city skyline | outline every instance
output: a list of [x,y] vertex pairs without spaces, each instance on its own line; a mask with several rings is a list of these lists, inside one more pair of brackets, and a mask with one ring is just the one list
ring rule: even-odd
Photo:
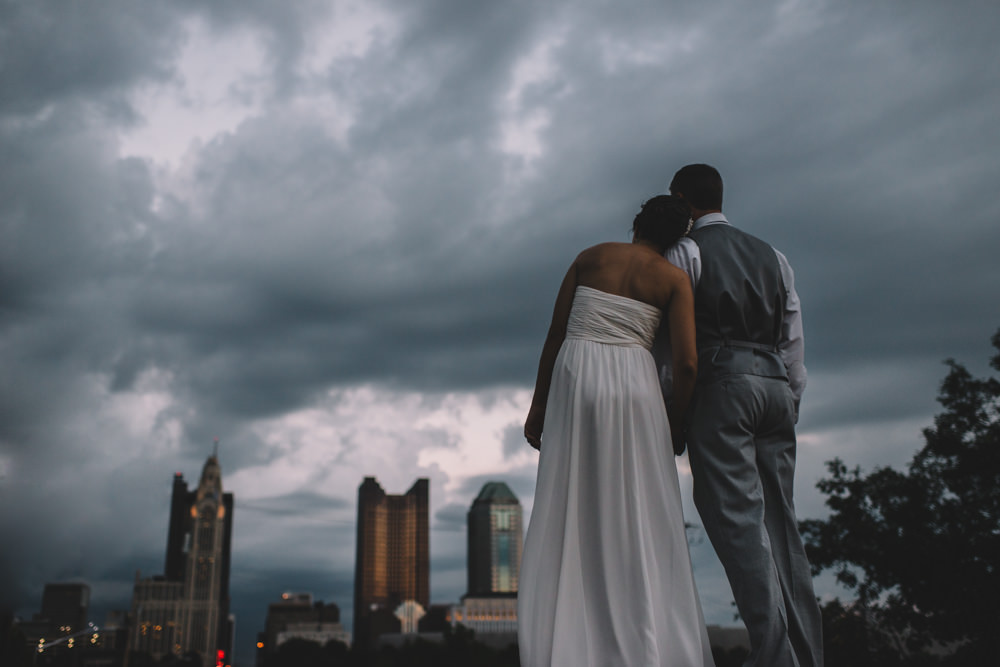
[[[377,606],[391,618],[400,602],[417,602],[425,612],[435,603],[466,611],[466,598],[483,607],[478,614],[501,602],[504,615],[514,614],[503,601],[490,602],[490,597],[516,595],[524,527],[519,501],[504,481],[488,480],[471,502],[467,515],[466,566],[469,585],[461,599],[431,600],[429,592],[429,545],[425,513],[430,490],[427,478],[418,478],[404,494],[387,494],[374,476],[366,476],[358,488],[357,531],[362,548],[356,549],[354,605]],[[232,654],[250,654],[230,647],[237,619],[229,616],[228,575],[232,566],[231,539],[235,503],[234,494],[222,491],[217,439],[215,451],[204,463],[198,485],[190,490],[180,471],[173,475],[163,573],[142,579],[137,569],[131,610],[105,610],[107,617],[116,619],[112,632],[122,627],[125,650],[149,653],[157,660],[170,653],[199,652],[205,667],[216,666],[216,647],[225,650],[217,657],[229,665]],[[75,634],[88,622],[90,586],[80,582],[46,582],[39,617],[44,619],[48,641]],[[340,629],[340,610],[335,602],[314,611],[312,593],[283,593],[279,602],[271,602],[263,629],[257,629],[257,650],[279,643],[278,635],[297,619],[313,613],[320,624],[328,622]],[[339,639],[354,633],[353,642],[359,642],[356,625],[351,631],[323,629],[321,635]],[[197,615],[205,625],[218,627],[216,633],[193,632],[190,626]],[[36,621],[23,620],[26,628],[43,627]],[[88,626],[97,634],[101,629],[92,617]],[[66,600],[83,600],[70,611]],[[383,624],[378,632],[399,632]],[[298,629],[292,636],[312,636]],[[375,643],[375,635],[363,640]],[[400,543],[410,541],[417,549]],[[369,585],[357,586],[359,578]],[[209,542],[199,548],[199,539]]]

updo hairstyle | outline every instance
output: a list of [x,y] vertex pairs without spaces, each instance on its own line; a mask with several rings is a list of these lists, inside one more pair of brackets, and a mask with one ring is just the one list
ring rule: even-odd
[[635,217],[632,228],[633,238],[651,242],[665,249],[687,233],[690,222],[691,211],[689,206],[681,197],[668,195],[660,195],[650,199],[643,204],[639,213]]

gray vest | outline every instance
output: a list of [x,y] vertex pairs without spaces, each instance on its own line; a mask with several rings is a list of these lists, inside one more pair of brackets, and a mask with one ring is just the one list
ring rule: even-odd
[[694,291],[697,344],[699,359],[698,382],[710,381],[724,375],[745,374],[788,379],[786,368],[777,350],[787,296],[777,256],[770,245],[728,224],[710,224],[691,232],[689,236],[698,245],[701,258],[701,273]]

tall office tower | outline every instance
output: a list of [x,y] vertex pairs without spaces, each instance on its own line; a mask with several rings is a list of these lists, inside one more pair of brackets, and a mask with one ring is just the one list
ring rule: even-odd
[[358,490],[358,507],[354,609],[354,646],[371,647],[379,634],[398,631],[399,622],[393,614],[404,601],[413,600],[426,609],[429,605],[429,525],[428,521],[429,481],[420,477],[404,495],[387,495],[374,477],[366,477]]
[[206,460],[197,489],[190,490],[179,472],[174,477],[164,576],[136,581],[132,607],[133,625],[130,634],[130,650],[145,652],[158,659],[169,653],[179,655],[193,651],[200,655],[204,667],[231,662],[233,623],[229,611],[229,585],[233,508],[232,493],[223,493],[219,461],[214,454]]
[[225,562],[226,522],[227,513],[222,491],[220,465],[213,455],[205,464],[190,512],[191,519],[190,548],[187,559],[180,623],[188,650],[193,650],[202,655],[205,666],[210,667],[216,660],[219,645],[219,640],[228,617],[228,601],[220,597],[225,587],[223,583],[223,570]]
[[459,604],[452,607],[449,616],[452,625],[463,625],[480,635],[505,635],[507,640],[516,642],[517,622],[517,594],[523,542],[522,511],[519,501],[504,482],[487,482],[471,506],[467,516],[468,561],[467,565],[468,591]]
[[521,504],[504,482],[488,482],[482,488],[467,514],[468,526],[468,596],[497,593],[517,593],[523,541]]
[[[196,504],[198,489],[190,490],[182,474],[178,471],[174,476],[173,483],[164,576],[168,581],[184,581],[186,568],[194,534],[194,521],[192,507]],[[221,570],[219,581],[219,599],[225,602],[228,609],[229,593],[229,575],[230,571],[233,505],[233,493],[222,493],[222,503],[225,509],[225,522],[223,538]],[[206,468],[215,458],[215,469],[220,474],[217,457],[213,455],[206,463]]]
[[186,564],[186,556],[190,549],[191,525],[191,507],[194,503],[196,496],[196,491],[190,490],[181,472],[176,472],[173,479],[164,572],[164,577],[170,581],[183,581]]

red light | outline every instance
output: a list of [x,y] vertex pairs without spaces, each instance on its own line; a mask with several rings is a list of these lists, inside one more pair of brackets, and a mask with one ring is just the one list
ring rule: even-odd
[[217,650],[216,667],[224,667],[224,663],[225,653],[223,650]]

